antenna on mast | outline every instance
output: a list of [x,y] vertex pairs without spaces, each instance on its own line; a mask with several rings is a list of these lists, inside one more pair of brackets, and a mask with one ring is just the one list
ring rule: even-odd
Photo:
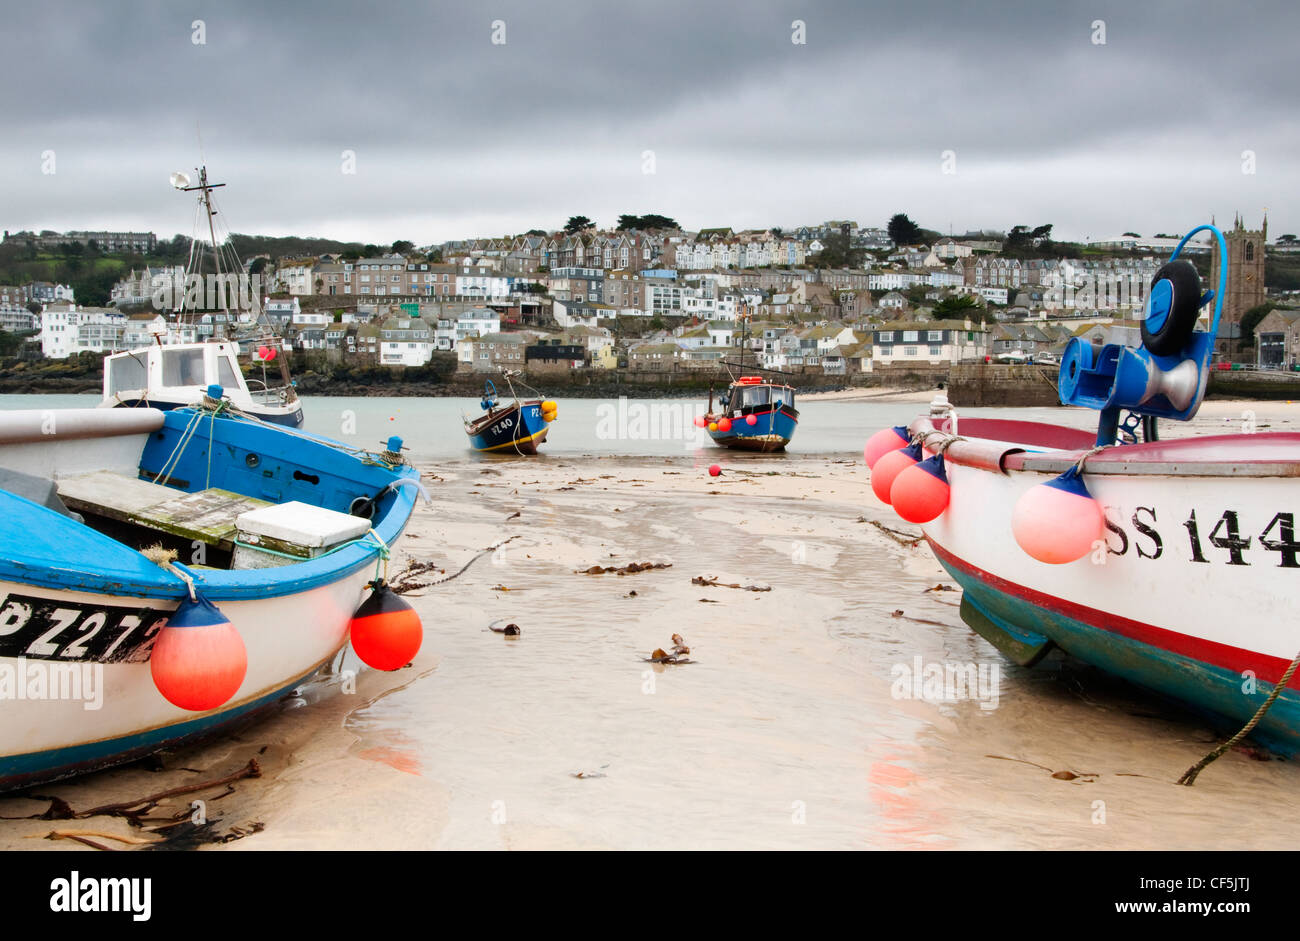
[[[190,185],[191,181],[188,175],[179,171],[172,174],[170,179],[173,186],[183,192],[197,191],[201,193],[200,199],[204,206],[207,214],[215,269],[217,289],[221,299],[222,307],[227,323],[231,322],[227,295],[222,282],[222,271],[221,256],[215,234],[215,226],[213,218],[216,214],[211,198],[212,190],[227,185],[223,183],[212,184],[208,181],[206,166],[202,165],[198,170],[199,176],[199,185]],[[223,337],[225,332],[225,323],[220,331],[214,330],[214,335]]]

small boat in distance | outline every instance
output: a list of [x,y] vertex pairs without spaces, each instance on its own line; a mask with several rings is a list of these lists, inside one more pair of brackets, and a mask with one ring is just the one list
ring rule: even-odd
[[719,408],[715,412],[711,390],[708,410],[704,418],[705,427],[713,441],[720,446],[740,450],[771,452],[784,450],[796,431],[799,412],[794,408],[795,394],[792,386],[768,381],[759,376],[742,376],[731,383],[725,393],[719,397]]
[[[173,283],[162,291],[171,300],[166,331],[154,333],[155,346],[115,353],[104,359],[103,407],[135,407],[143,405],[166,411],[201,404],[208,386],[221,385],[230,403],[247,415],[278,424],[301,428],[304,416],[288,367],[285,346],[263,314],[259,292],[239,282],[246,278],[224,226],[219,240],[211,190],[226,185],[209,183],[205,167],[200,167],[198,184],[191,187],[189,175],[177,172],[170,177],[173,187],[183,192],[199,192],[199,203],[205,213],[212,252],[211,286],[204,284],[199,229],[191,243],[191,260],[182,283]],[[220,310],[211,310],[212,336],[205,341],[193,341],[197,326],[193,299],[210,298],[220,304]],[[249,369],[261,366],[261,379],[246,379],[239,360],[242,346],[250,355]],[[277,361],[274,376],[268,376],[267,364]]]
[[[733,449],[762,452],[783,451],[793,436],[798,423],[798,411],[794,408],[795,396],[793,387],[756,376],[741,376],[731,382],[726,392],[719,397],[719,408],[715,413],[712,388],[706,415],[696,423],[706,429],[716,445]],[[747,343],[747,327],[752,315],[745,304],[737,316],[742,324],[741,357],[737,365],[743,373],[748,367],[744,363]],[[760,367],[753,367],[765,372],[774,372]]]
[[510,453],[533,455],[546,438],[550,423],[556,419],[558,407],[556,402],[540,398],[521,400],[515,394],[511,380],[516,373],[507,372],[503,375],[510,386],[511,403],[504,405],[499,404],[497,391],[491,379],[486,381],[484,396],[480,403],[485,414],[473,419],[465,418],[464,426],[472,449],[481,452]]

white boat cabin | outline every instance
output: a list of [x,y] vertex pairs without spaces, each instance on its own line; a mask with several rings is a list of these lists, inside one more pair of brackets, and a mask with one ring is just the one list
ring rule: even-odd
[[140,401],[171,405],[200,403],[209,385],[218,384],[235,405],[244,408],[252,405],[253,399],[238,362],[238,345],[230,340],[218,342],[158,345],[109,355],[104,362],[104,397],[106,405],[128,404]]

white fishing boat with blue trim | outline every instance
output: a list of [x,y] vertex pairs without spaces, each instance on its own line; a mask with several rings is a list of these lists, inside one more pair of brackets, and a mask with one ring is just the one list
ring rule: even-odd
[[[1063,356],[1059,385],[1062,402],[1100,411],[1097,433],[1040,423],[962,418],[941,398],[923,418],[873,436],[866,450],[874,491],[921,530],[937,558],[964,590],[961,611],[966,622],[1012,660],[1030,666],[1055,647],[1138,684],[1188,704],[1221,725],[1241,729],[1285,753],[1300,751],[1300,630],[1290,605],[1300,584],[1300,547],[1295,528],[1300,505],[1300,433],[1245,433],[1160,440],[1157,421],[1193,418],[1204,396],[1226,288],[1228,254],[1223,234],[1208,224],[1191,231],[1156,275],[1146,301],[1140,345],[1109,344],[1098,350],[1076,338]],[[1197,271],[1178,256],[1189,238],[1209,230],[1220,254],[1220,282],[1203,293]],[[1213,314],[1201,330],[1201,309],[1213,301]]]
[[350,625],[365,624],[367,653],[353,630],[353,643],[362,659],[390,669],[409,661],[419,643],[406,617],[398,625],[359,612],[366,598],[402,605],[376,575],[407,524],[421,490],[417,471],[402,459],[400,438],[370,452],[244,415],[214,386],[199,407],[162,411],[151,407],[0,412],[0,787],[12,789],[113,765],[226,728],[272,705],[334,658],[349,639]]

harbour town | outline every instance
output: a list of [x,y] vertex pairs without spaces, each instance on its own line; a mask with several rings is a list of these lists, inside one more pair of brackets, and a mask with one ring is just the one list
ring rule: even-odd
[[[351,866],[350,851],[892,851],[896,872],[877,888],[929,904],[937,863],[951,909],[1025,919],[1139,911],[1246,915],[1267,890],[1254,859],[1192,853],[1291,849],[1300,833],[1287,809],[1300,782],[1300,633],[1287,615],[1300,562],[1300,243],[1288,101],[1223,62],[1288,56],[1289,8],[1246,22],[1204,3],[1177,23],[1149,8],[978,10],[936,0],[902,13],[829,1],[807,10],[537,8],[255,6],[234,2],[180,13],[129,3],[85,22],[59,5],[14,10],[9,136],[0,145],[0,777],[0,847],[24,871],[14,896],[50,915],[85,913],[189,928],[212,886],[237,886],[254,915],[316,896],[337,859],[349,866],[338,925],[430,890],[426,874],[394,852]],[[60,76],[40,71],[18,34],[66,40]],[[522,867],[481,878],[518,893]],[[621,877],[617,864],[582,887],[591,896]],[[982,851],[991,866],[917,851]]]

